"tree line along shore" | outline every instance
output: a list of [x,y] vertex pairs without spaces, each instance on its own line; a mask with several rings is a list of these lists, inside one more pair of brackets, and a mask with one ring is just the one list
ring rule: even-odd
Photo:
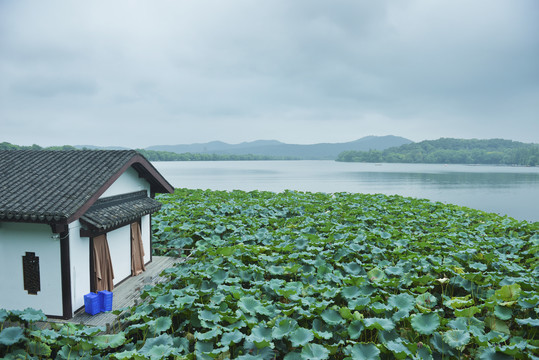
[[[429,140],[392,147],[382,150],[357,151],[353,150],[341,152],[335,160],[341,162],[395,163],[483,164],[492,165],[539,166],[539,144],[527,143],[501,139],[490,139],[486,140],[442,138],[437,140]],[[250,161],[273,160],[304,160],[301,156],[264,155],[250,154],[224,154],[191,152],[183,153],[143,149],[135,149],[151,161]],[[61,146],[43,147],[37,145],[21,146],[3,142],[0,146],[0,150],[77,150],[81,148],[68,145]]]

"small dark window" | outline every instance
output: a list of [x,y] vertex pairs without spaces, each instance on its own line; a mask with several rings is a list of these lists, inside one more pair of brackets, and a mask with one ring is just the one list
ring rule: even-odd
[[28,293],[33,295],[37,295],[37,292],[41,290],[40,287],[39,257],[36,257],[34,252],[26,252],[26,255],[22,257],[23,263],[23,269],[24,289],[28,291]]

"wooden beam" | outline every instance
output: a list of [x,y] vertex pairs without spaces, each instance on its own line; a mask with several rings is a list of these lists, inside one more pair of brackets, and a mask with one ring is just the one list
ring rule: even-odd
[[71,276],[70,269],[71,271],[70,258],[69,235],[69,231],[65,231],[60,234],[61,275],[62,291],[62,299],[63,319],[70,319],[73,315],[72,307],[71,280]]

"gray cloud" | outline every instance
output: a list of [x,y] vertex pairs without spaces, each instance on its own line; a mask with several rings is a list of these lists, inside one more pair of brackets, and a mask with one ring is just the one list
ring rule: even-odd
[[28,96],[49,97],[63,95],[94,95],[97,91],[97,85],[92,81],[78,81],[74,79],[41,78],[25,78],[12,83],[11,90],[16,93],[16,96]]
[[[129,1],[75,3],[64,1],[41,3],[7,0],[0,3],[0,124],[3,140],[21,144],[89,144],[140,147],[163,143],[186,143],[217,140],[233,142],[272,138],[288,142],[304,143],[346,141],[369,135],[397,134],[417,141],[441,137],[482,138],[500,137],[539,143],[539,122],[536,105],[539,101],[539,22],[539,6],[535,0],[508,2],[503,0],[453,1],[332,1],[310,0],[286,1],[210,0],[165,2]],[[40,119],[48,119],[48,128],[38,132],[28,131]]]

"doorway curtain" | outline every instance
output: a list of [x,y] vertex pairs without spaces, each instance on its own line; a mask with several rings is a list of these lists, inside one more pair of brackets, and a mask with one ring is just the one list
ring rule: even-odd
[[103,234],[93,238],[93,247],[94,275],[96,290],[96,292],[104,290],[111,291],[113,290],[114,286],[113,282],[114,276],[111,258],[108,244],[106,234]]
[[140,223],[136,222],[131,224],[131,270],[132,276],[138,275],[145,271],[144,258],[144,254],[145,256],[142,240],[141,230]]

